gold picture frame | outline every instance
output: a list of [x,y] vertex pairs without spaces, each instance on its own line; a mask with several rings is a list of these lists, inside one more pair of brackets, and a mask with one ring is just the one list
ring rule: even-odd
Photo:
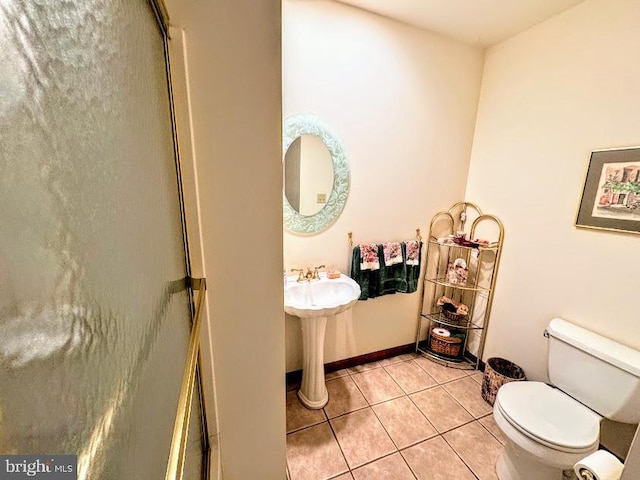
[[620,232],[640,234],[640,147],[631,147],[614,149],[592,151],[578,210],[575,225],[577,227],[616,231]]

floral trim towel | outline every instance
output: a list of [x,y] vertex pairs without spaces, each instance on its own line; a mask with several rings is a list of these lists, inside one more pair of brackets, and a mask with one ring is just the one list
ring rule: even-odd
[[361,270],[376,270],[380,269],[380,262],[378,254],[378,246],[375,244],[361,244],[360,247],[361,256],[360,267]]
[[387,242],[383,243],[383,247],[385,266],[390,266],[399,263],[403,262],[401,246],[399,242]]
[[419,246],[419,242],[415,240],[406,242],[406,264],[415,266],[419,265],[420,261],[419,254],[420,250]]

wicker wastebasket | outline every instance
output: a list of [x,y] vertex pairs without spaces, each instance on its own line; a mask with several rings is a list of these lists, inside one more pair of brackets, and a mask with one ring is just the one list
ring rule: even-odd
[[505,359],[497,357],[494,357],[487,360],[485,368],[481,392],[483,399],[491,405],[494,404],[498,390],[504,384],[509,382],[526,380],[525,372],[521,367]]

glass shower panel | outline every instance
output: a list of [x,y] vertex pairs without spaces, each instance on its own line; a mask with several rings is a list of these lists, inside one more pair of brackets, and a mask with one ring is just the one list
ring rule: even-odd
[[166,75],[163,37],[147,0],[37,0],[0,0],[0,454],[77,454],[80,479],[159,479],[164,478],[190,331],[190,300],[186,288],[187,264],[185,256]]

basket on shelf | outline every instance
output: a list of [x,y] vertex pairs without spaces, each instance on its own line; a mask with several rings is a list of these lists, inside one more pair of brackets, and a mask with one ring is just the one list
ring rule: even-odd
[[452,323],[458,325],[462,323],[468,323],[468,318],[469,308],[464,304],[456,301],[445,296],[441,296],[436,303],[441,309],[441,313],[448,321],[448,323]]
[[441,306],[441,312],[448,321],[450,323],[458,325],[462,324],[466,324],[468,319],[468,314],[460,314],[448,310]]
[[431,329],[430,348],[433,352],[450,357],[457,357],[460,355],[462,344],[462,339],[458,337],[452,336],[447,337],[439,335],[432,330]]

